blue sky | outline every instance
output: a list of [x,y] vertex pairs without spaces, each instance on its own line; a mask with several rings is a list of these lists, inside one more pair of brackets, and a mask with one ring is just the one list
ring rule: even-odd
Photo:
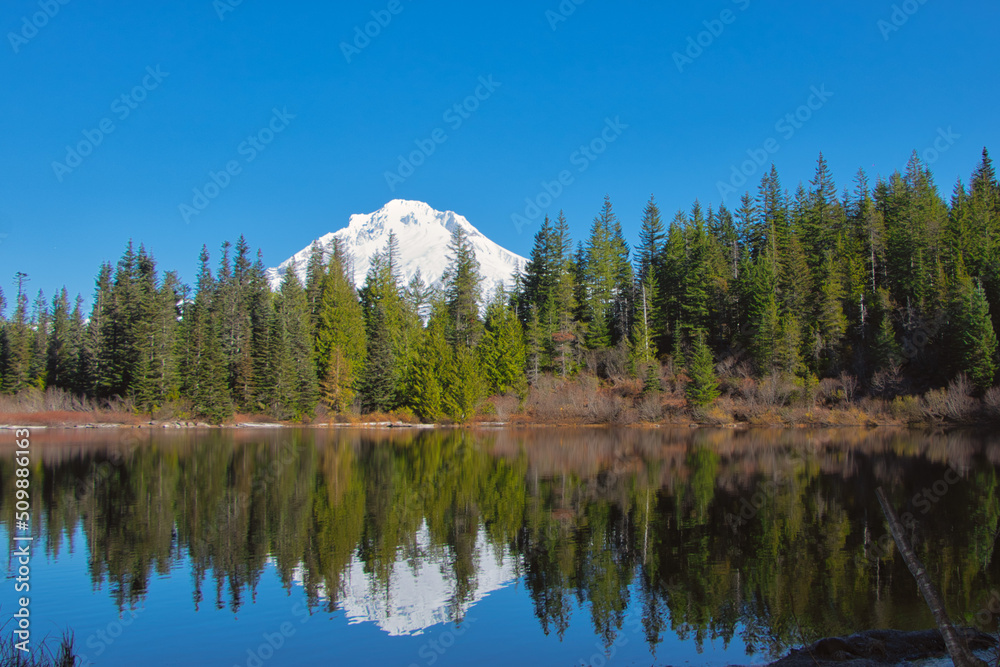
[[[147,245],[163,267],[193,283],[199,248],[207,243],[216,260],[221,242],[244,235],[272,267],[322,234],[343,227],[352,213],[371,212],[393,198],[417,199],[461,213],[497,243],[526,255],[539,222],[525,199],[548,205],[540,213],[566,212],[575,238],[583,238],[608,193],[630,239],[634,241],[642,209],[652,192],[668,215],[698,199],[716,207],[735,166],[766,153],[789,190],[812,176],[817,155],[824,151],[841,191],[861,166],[874,175],[900,169],[915,148],[932,160],[938,186],[948,196],[958,176],[967,180],[983,149],[999,145],[996,29],[1000,8],[995,2],[923,0],[785,4],[738,0],[686,3],[614,3],[592,0],[486,3],[435,3],[418,0],[274,3],[261,0],[180,0],[159,4],[65,0],[9,0],[0,11],[0,107],[5,131],[0,152],[0,284],[10,300],[14,271],[29,273],[31,292],[66,287],[89,298],[100,262],[117,260],[129,238]],[[745,165],[753,189],[766,166]]]

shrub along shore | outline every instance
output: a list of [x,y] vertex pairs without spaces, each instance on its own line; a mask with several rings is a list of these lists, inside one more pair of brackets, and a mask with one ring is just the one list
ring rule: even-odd
[[751,378],[727,377],[719,382],[724,393],[707,406],[692,405],[685,396],[684,380],[664,381],[665,391],[650,393],[643,390],[643,383],[633,379],[602,383],[591,375],[564,380],[546,377],[522,397],[512,394],[493,396],[483,401],[474,418],[461,423],[446,419],[426,424],[409,410],[361,414],[357,413],[339,414],[320,408],[313,417],[295,420],[274,420],[270,414],[238,413],[217,425],[178,409],[160,409],[151,413],[140,413],[123,401],[100,403],[75,398],[58,390],[30,390],[15,396],[0,397],[0,427],[27,426],[94,428],[121,426],[138,428],[247,427],[313,426],[402,427],[467,425],[524,427],[537,426],[585,426],[692,427],[864,427],[883,426],[906,427],[973,427],[1000,423],[1000,389],[994,388],[981,397],[974,396],[968,383],[961,377],[942,389],[887,399],[853,395],[854,380],[850,377],[820,381],[815,387],[804,387],[790,378],[772,377],[757,381]]

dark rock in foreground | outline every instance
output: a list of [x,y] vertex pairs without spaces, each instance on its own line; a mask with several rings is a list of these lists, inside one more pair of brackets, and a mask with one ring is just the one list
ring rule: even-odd
[[[822,639],[807,647],[794,651],[784,658],[772,664],[771,667],[884,667],[888,664],[945,656],[947,652],[943,638],[938,630],[907,632],[888,630],[872,630],[847,637]],[[972,629],[961,629],[958,634],[969,643],[970,650],[976,651],[996,647],[996,639]]]

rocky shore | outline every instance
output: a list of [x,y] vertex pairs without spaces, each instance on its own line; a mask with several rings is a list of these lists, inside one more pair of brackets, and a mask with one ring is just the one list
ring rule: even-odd
[[[768,667],[883,667],[939,658],[944,660],[933,664],[951,665],[941,633],[937,630],[906,632],[891,630],[873,630],[845,637],[822,639],[807,647],[794,651],[779,661],[773,663]],[[997,639],[972,629],[964,629],[959,631],[969,646],[981,659],[988,660],[997,648]],[[996,664],[995,656],[992,664]]]

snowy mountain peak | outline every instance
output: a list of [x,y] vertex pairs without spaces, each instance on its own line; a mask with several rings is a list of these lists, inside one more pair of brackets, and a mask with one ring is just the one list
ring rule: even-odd
[[[351,215],[347,227],[317,239],[326,252],[332,250],[335,238],[339,240],[352,262],[354,282],[359,287],[363,284],[373,257],[384,249],[392,232],[399,241],[400,257],[399,274],[405,286],[418,271],[428,285],[438,285],[448,263],[448,245],[455,226],[461,226],[466,232],[480,263],[480,271],[484,278],[483,287],[488,293],[498,281],[509,285],[514,272],[526,263],[525,259],[506,250],[487,238],[465,218],[452,211],[437,211],[425,202],[395,199],[373,213]],[[276,290],[285,272],[294,265],[298,276],[304,282],[312,243],[277,267],[268,271],[268,279]]]

